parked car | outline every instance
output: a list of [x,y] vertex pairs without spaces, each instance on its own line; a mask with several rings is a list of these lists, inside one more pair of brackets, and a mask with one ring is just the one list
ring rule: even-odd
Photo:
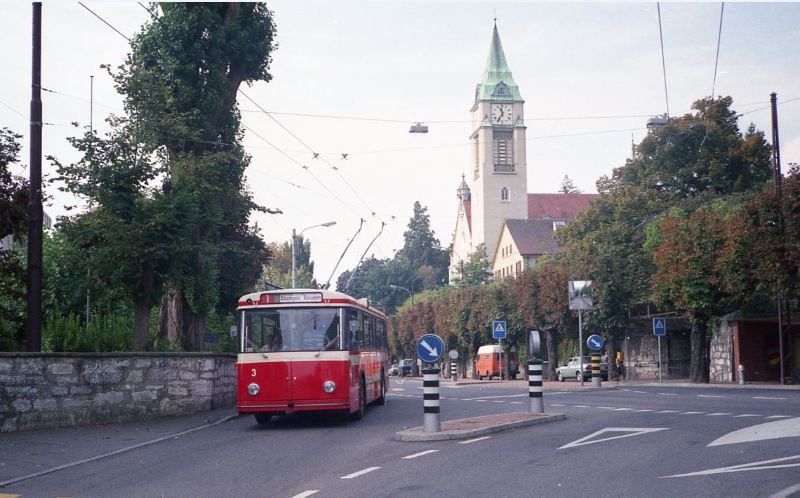
[[[557,380],[562,382],[569,378],[573,378],[580,382],[581,378],[581,372],[580,357],[572,357],[563,366],[556,368],[556,376]],[[588,380],[592,378],[591,369],[591,360],[589,356],[584,356],[583,365],[583,380]],[[601,362],[601,376],[602,380],[608,380],[608,362]]]
[[414,371],[414,361],[411,359],[402,359],[398,365],[398,374],[401,376],[412,376]]
[[[492,378],[494,375],[505,379],[505,355],[502,350],[500,345],[485,345],[479,347],[477,356],[476,367],[476,372],[481,380],[485,377]],[[510,378],[516,378],[519,368],[519,363],[516,351],[512,352],[509,366],[510,372]]]
[[388,373],[391,376],[397,376],[399,373],[399,367],[397,363],[395,363],[390,366]]

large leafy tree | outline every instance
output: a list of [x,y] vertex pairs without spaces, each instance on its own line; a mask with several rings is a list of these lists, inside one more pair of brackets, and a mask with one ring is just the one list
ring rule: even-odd
[[[20,151],[19,136],[6,128],[0,128],[0,240],[8,237],[20,241],[22,236],[27,232],[27,220],[26,209],[28,201],[28,182],[12,174],[10,167],[18,162],[18,155]],[[24,258],[12,251],[0,250],[0,349],[5,351],[20,348],[24,339],[25,299],[26,292]]]
[[[573,277],[594,280],[596,286],[595,311],[587,315],[587,324],[596,327],[611,339],[627,325],[629,305],[651,301],[650,281],[655,269],[650,256],[644,248],[646,227],[678,204],[690,213],[715,197],[744,193],[763,184],[770,176],[770,149],[761,133],[752,126],[742,135],[737,127],[737,116],[729,96],[715,99],[705,98],[693,103],[694,112],[672,119],[665,128],[651,132],[636,148],[635,155],[609,177],[602,177],[597,183],[601,198],[585,213],[559,233],[568,255],[576,264]],[[695,339],[691,343],[698,347],[707,347],[708,342]],[[692,354],[695,362],[707,355],[707,351]],[[705,334],[698,327],[693,334]],[[702,367],[694,364],[693,372]]]
[[173,254],[167,278],[170,289],[162,303],[161,335],[173,340],[181,339],[185,349],[201,349],[207,313],[215,307],[229,308],[237,294],[252,286],[266,258],[265,248],[258,235],[248,224],[249,215],[256,207],[244,185],[244,171],[250,160],[241,147],[240,117],[236,100],[240,84],[271,80],[269,71],[275,31],[272,13],[262,3],[164,3],[132,42],[132,50],[125,63],[114,76],[139,139],[162,152],[166,169],[162,180],[172,202],[181,207],[174,214],[182,231],[175,243],[183,250]]
[[426,208],[416,201],[413,207],[413,214],[404,233],[404,246],[395,257],[407,260],[414,274],[414,287],[419,290],[438,287],[445,283],[449,261],[447,251],[443,249],[430,226],[430,217]]
[[[263,267],[260,282],[262,284],[271,284],[285,288],[291,288],[292,252],[291,240],[281,244],[275,243],[267,244],[270,255],[269,262]],[[315,288],[319,286],[314,278],[314,263],[311,259],[311,243],[299,234],[296,238],[296,255],[295,260],[297,288]]]

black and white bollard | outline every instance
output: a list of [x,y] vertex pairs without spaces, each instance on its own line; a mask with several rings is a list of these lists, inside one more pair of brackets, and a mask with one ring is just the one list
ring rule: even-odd
[[441,432],[440,413],[439,382],[440,368],[428,368],[422,370],[423,376],[423,393],[424,415],[424,432]]
[[601,356],[597,353],[591,355],[591,363],[592,383],[592,387],[601,387],[602,374],[601,373]]
[[451,378],[453,382],[457,382],[457,363],[453,360],[450,364],[450,368]]
[[528,360],[528,373],[529,389],[530,413],[544,413],[543,400],[543,390],[542,361],[543,360],[536,358]]

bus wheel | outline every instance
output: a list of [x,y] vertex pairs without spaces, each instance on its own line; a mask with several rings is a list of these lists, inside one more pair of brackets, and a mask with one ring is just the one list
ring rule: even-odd
[[365,409],[366,391],[365,384],[362,376],[359,381],[359,404],[358,409],[350,414],[351,420],[359,420],[363,418]]
[[380,396],[375,400],[374,404],[379,406],[386,405],[386,389],[385,378],[383,372],[381,373],[380,392]]
[[260,413],[255,413],[255,418],[258,424],[263,424],[261,425],[267,424],[271,421],[272,415],[271,413],[267,412],[258,412]]

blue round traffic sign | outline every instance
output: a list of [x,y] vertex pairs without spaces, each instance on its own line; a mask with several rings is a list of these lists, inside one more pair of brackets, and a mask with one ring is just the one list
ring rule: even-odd
[[432,334],[428,334],[421,336],[417,343],[416,350],[417,355],[420,360],[427,363],[434,363],[440,360],[444,353],[444,342],[439,336]]
[[595,351],[599,351],[602,349],[604,342],[603,338],[600,336],[595,334],[588,337],[587,341],[587,345],[591,350]]

